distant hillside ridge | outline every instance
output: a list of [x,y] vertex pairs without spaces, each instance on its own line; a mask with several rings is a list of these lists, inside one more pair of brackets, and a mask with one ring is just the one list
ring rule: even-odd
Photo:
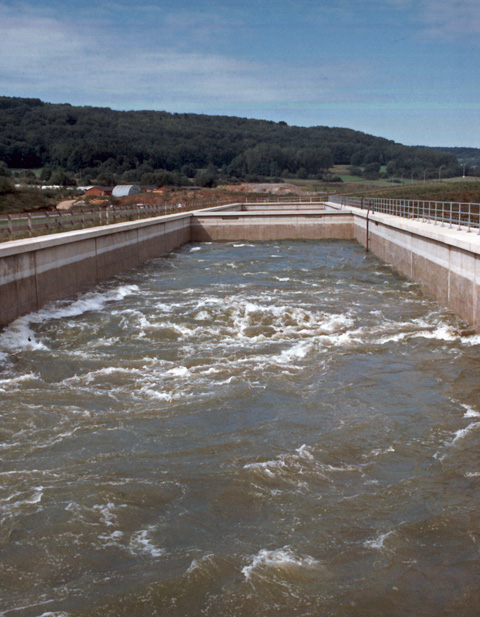
[[309,127],[290,126],[286,123],[235,117],[159,111],[117,111],[106,108],[47,103],[33,98],[0,97],[0,161],[10,169],[43,169],[41,177],[46,180],[57,169],[87,181],[92,178],[101,178],[104,184],[118,177],[123,183],[136,182],[159,184],[165,179],[179,183],[201,181],[204,186],[219,177],[241,180],[288,177],[307,178],[325,177],[334,165],[351,165],[353,171],[368,177],[390,177],[403,175],[421,178],[427,171],[442,169],[442,176],[459,175],[456,153],[442,152],[430,148],[407,146],[347,128],[321,126]]
[[469,166],[474,167],[480,168],[480,148],[464,147],[435,147],[431,148],[439,152],[450,154],[453,154],[457,159],[460,164],[464,163]]

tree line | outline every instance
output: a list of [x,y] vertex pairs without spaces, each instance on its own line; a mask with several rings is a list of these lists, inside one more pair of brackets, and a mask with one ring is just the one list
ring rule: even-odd
[[460,175],[462,170],[454,153],[419,147],[405,146],[389,140],[349,129],[322,126],[308,127],[290,126],[286,123],[233,117],[158,111],[116,111],[109,108],[77,107],[66,104],[52,104],[36,99],[0,97],[0,167],[0,175],[6,176],[10,169],[41,170],[39,176],[31,172],[30,180],[54,184],[68,184],[77,181],[81,184],[99,183],[103,184],[128,183],[212,186],[219,181],[235,182],[287,178],[308,178],[330,180],[341,180],[329,171],[334,165],[349,165],[352,173],[372,179],[379,177],[422,177],[442,168],[442,177]]

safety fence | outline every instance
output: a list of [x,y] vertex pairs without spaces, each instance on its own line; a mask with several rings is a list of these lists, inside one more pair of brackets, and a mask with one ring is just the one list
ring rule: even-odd
[[249,199],[249,203],[283,203],[287,204],[292,203],[322,203],[329,200],[328,194],[313,194],[311,195],[293,195],[273,196],[269,195],[264,198],[258,197],[253,200]]
[[421,200],[393,199],[369,197],[360,197],[335,195],[329,197],[329,201],[344,207],[350,206],[368,210],[372,213],[378,212],[431,223],[467,231],[477,230],[480,235],[480,204],[476,203],[448,202]]
[[[61,211],[39,211],[17,214],[0,215],[0,241],[9,241],[23,238],[88,228],[141,219],[178,213],[224,205],[232,203],[232,198],[218,197],[213,196],[208,199],[194,199],[188,202],[140,204],[132,205],[115,205],[91,207],[74,207],[69,210]],[[250,203],[310,203],[326,200],[326,195],[318,196],[277,196],[257,197],[253,198],[247,195],[235,195],[236,203],[248,201]]]
[[24,238],[112,224],[190,211],[230,203],[231,201],[224,198],[218,199],[213,198],[208,200],[195,200],[189,203],[118,205],[102,206],[91,208],[77,207],[64,211],[40,211],[18,214],[0,215],[0,241],[7,241]]

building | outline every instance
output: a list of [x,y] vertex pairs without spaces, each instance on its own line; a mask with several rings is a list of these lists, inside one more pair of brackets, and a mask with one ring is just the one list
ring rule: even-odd
[[112,194],[113,189],[112,187],[108,187],[95,185],[96,186],[90,186],[86,188],[84,194],[86,195],[103,196],[107,196]]
[[139,185],[118,185],[113,188],[112,195],[116,197],[121,197],[133,195],[143,192]]

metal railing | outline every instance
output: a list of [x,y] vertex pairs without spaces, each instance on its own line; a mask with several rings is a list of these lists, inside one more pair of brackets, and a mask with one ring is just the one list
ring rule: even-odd
[[193,200],[188,203],[182,203],[122,205],[114,205],[106,207],[84,208],[73,208],[67,211],[41,211],[17,214],[0,215],[0,241],[5,241],[50,234],[143,219],[147,218],[191,211],[229,203],[232,201],[224,198],[205,200]]
[[321,202],[328,201],[329,198],[327,194],[312,194],[310,195],[279,196],[273,196],[269,195],[264,198],[257,197],[254,201],[256,203],[316,203]]
[[[82,207],[77,207],[64,211],[40,211],[17,214],[0,215],[0,242],[24,238],[76,230],[147,218],[191,211],[232,203],[232,198],[218,197],[213,197],[206,199],[194,199],[184,203],[158,203],[148,204],[100,206],[88,208]],[[326,196],[313,196],[275,197],[269,196],[262,198],[249,199],[248,195],[235,196],[236,202],[277,203],[283,202],[294,203],[309,203],[326,200]]]
[[350,206],[368,210],[372,213],[378,212],[431,223],[467,231],[474,229],[480,234],[480,204],[476,203],[430,201],[399,199],[391,199],[376,197],[339,196],[330,196],[329,201],[344,207]]

